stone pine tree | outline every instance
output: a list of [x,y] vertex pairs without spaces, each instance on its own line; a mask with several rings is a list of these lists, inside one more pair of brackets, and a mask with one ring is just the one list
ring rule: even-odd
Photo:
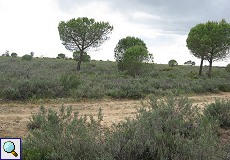
[[63,45],[64,45],[67,50],[75,52],[75,51],[79,51],[80,55],[77,67],[78,72],[80,69],[81,63],[83,60],[83,56],[86,51],[91,48],[97,48],[103,43],[108,40],[109,36],[108,35],[112,32],[113,28],[108,22],[97,22],[93,19],[90,19],[86,17],[80,17],[76,19],[74,18],[66,22],[62,21],[59,23],[58,28],[59,34]]
[[208,76],[211,77],[212,65],[214,61],[222,60],[227,57],[229,53],[230,45],[230,24],[228,23],[227,23],[224,19],[219,22],[212,21],[208,21],[207,23],[197,25],[191,29],[186,40],[188,49],[190,50],[193,55],[199,58],[201,58],[201,62],[200,66],[199,75],[201,75],[203,63],[203,60],[208,60],[209,64]]

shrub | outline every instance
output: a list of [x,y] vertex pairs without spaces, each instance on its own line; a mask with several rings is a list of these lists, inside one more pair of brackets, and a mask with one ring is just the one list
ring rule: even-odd
[[120,89],[111,89],[107,91],[107,95],[111,97],[116,99],[120,99],[127,98],[127,92],[124,91]]
[[126,50],[123,56],[123,61],[119,63],[118,67],[121,68],[126,71],[129,75],[134,76],[140,74],[143,67],[143,65],[144,61],[148,61],[149,57],[148,51],[145,47],[136,45],[136,46],[131,47]]
[[39,159],[60,159],[65,160],[86,159],[90,160],[101,159],[110,159],[107,153],[103,149],[103,145],[101,137],[102,130],[101,123],[103,116],[100,109],[98,115],[98,119],[95,119],[91,116],[79,116],[78,112],[73,113],[71,107],[67,107],[62,106],[59,112],[52,110],[48,110],[43,107],[38,114],[34,116],[29,125],[30,132],[29,136],[24,139],[23,144],[23,159],[33,160],[34,158]]
[[42,124],[45,120],[44,117],[45,119],[44,115],[46,111],[44,106],[41,106],[39,111],[38,114],[32,115],[32,118],[31,116],[29,123],[28,121],[27,127],[29,130],[40,129],[42,125]]
[[27,60],[28,61],[32,60],[33,57],[30,55],[26,55],[28,54],[22,56],[22,60]]
[[35,81],[23,81],[19,83],[17,87],[18,93],[18,99],[25,100],[33,98],[52,98],[61,95],[61,88],[55,85],[57,84],[50,82],[46,81],[42,81],[38,80],[39,81],[33,80]]
[[230,64],[228,64],[225,69],[226,69],[226,71],[230,73]]
[[94,83],[90,82],[86,84],[81,84],[77,90],[71,90],[70,93],[71,91],[71,96],[74,98],[81,99],[81,98],[98,99],[102,98],[105,94],[104,86],[101,84],[96,82]]
[[152,95],[148,105],[144,105],[138,109],[135,119],[128,119],[117,124],[113,124],[111,128],[101,127],[103,116],[101,108],[98,113],[98,118],[96,119],[91,116],[80,116],[77,112],[73,113],[71,107],[61,107],[59,112],[41,107],[39,113],[33,116],[28,125],[30,133],[23,141],[23,159],[68,159],[72,160],[77,159],[106,159],[111,160],[130,159],[134,160],[147,159],[170,159],[172,160],[187,159],[191,160],[196,159],[220,159],[225,156],[220,150],[218,143],[218,137],[215,131],[216,125],[215,121],[200,113],[196,106],[192,106],[192,103],[186,98],[177,98],[169,97],[163,100],[158,100]]
[[77,89],[78,87],[81,83],[81,81],[78,75],[76,74],[64,74],[60,79],[61,84],[64,88],[64,90],[69,91],[71,89]]
[[7,88],[3,90],[2,89],[1,94],[2,98],[6,99],[7,100],[17,100],[19,95],[18,90],[13,88]]
[[219,122],[220,126],[220,127],[225,128],[230,128],[230,100],[226,100],[222,99],[222,100],[217,99],[215,102],[215,103],[208,104],[206,107],[205,112],[204,110],[205,115],[206,115],[215,119]]
[[9,100],[25,100],[39,98],[51,98],[63,96],[63,93],[61,92],[62,88],[61,87],[56,85],[55,83],[47,81],[36,80],[32,81],[24,80],[22,81],[17,83],[14,88],[8,87],[4,89],[1,91],[1,95],[4,99]]
[[173,67],[178,65],[177,61],[173,59],[174,60],[170,60],[168,63],[169,66]]
[[15,57],[17,57],[17,53],[11,53],[11,57],[17,58]]
[[184,65],[188,65],[193,66],[195,65],[195,62],[190,60],[188,62],[187,60],[184,64]]
[[230,92],[230,84],[222,83],[218,85],[218,89],[221,91],[226,92]]
[[59,54],[58,54],[57,58],[60,59],[65,59],[65,54],[61,53]]
[[172,71],[174,69],[172,68],[166,67],[168,68],[164,68],[160,71]]
[[112,132],[106,134],[107,150],[113,154],[114,159],[130,159],[134,160],[147,159],[169,159],[173,160],[186,159],[220,159],[221,154],[217,144],[218,140],[217,134],[213,129],[216,125],[213,121],[209,120],[204,116],[199,113],[196,107],[192,107],[192,105],[187,98],[169,98],[165,100],[158,101],[152,96],[149,107],[141,108],[139,109],[135,119],[128,119],[124,122],[112,126]]

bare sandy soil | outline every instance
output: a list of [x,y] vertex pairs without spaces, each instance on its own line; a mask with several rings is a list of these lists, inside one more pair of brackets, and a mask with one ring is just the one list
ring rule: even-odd
[[[37,104],[29,103],[21,103],[1,102],[0,100],[0,137],[23,137],[27,134],[28,130],[26,126],[28,121],[32,114],[34,114],[38,112],[40,106],[43,105],[47,108],[53,108],[58,110],[63,103],[35,103]],[[136,108],[141,106],[141,100],[102,100],[100,101],[93,101],[69,103],[64,103],[65,106],[72,106],[74,111],[79,111],[80,115],[87,114],[91,114],[96,116],[98,112],[101,106],[104,117],[103,124],[108,126],[115,122],[115,123],[125,119],[127,117],[133,117],[136,112]],[[230,93],[220,93],[217,94],[200,95],[189,97],[194,103],[194,105],[198,105],[199,107],[203,107],[205,103],[210,103],[215,101],[215,98],[219,98],[230,99]]]

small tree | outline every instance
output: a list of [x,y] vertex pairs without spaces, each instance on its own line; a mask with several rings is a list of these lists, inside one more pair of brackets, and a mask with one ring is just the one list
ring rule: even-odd
[[34,52],[32,52],[29,54],[33,57],[34,56]]
[[178,65],[177,61],[173,59],[169,61],[168,64],[169,66],[173,67]]
[[[73,56],[74,60],[79,61],[80,59],[80,52],[79,51],[75,51],[74,53],[73,51]],[[91,57],[85,52],[83,54],[83,59],[82,60],[83,62],[87,62],[90,61]]]
[[192,66],[195,65],[195,62],[190,60],[186,62],[185,61],[184,65],[188,65]]
[[11,53],[11,57],[17,58],[15,57],[17,57],[17,53],[13,52],[15,53]]
[[59,54],[58,54],[57,58],[60,59],[65,59],[65,54],[61,53]]
[[22,60],[27,60],[28,61],[32,60],[33,57],[30,55],[27,54],[22,56]]
[[123,61],[123,59],[125,51],[131,47],[138,45],[138,46],[142,46],[147,49],[146,45],[143,40],[139,39],[141,38],[128,36],[126,38],[122,38],[121,41],[120,39],[114,50],[114,56],[116,61],[119,62]]
[[149,55],[148,51],[145,47],[137,45],[132,47],[131,47],[126,50],[123,57],[123,61],[119,63],[125,71],[127,71],[128,74],[133,76],[134,77],[140,73],[142,69],[143,65],[143,62],[148,62],[149,60]]
[[9,57],[10,55],[8,50],[7,49],[3,55],[2,53],[2,58],[4,56]]
[[[122,71],[127,70],[127,66],[123,64],[127,63],[127,58],[124,63],[123,60],[124,62],[125,53],[128,49],[136,46],[140,46],[146,50],[147,50],[148,56],[148,61],[152,61],[153,63],[153,59],[152,54],[149,54],[145,43],[142,39],[135,37],[127,36],[129,37],[123,38],[122,38],[117,44],[114,50],[114,55],[115,59],[118,63],[118,69]],[[137,48],[135,49],[131,49],[134,50],[138,50]],[[132,68],[134,67],[129,67]],[[141,60],[141,57],[140,58]]]
[[86,17],[82,17],[84,18],[78,18],[76,19],[74,18],[66,22],[62,21],[59,24],[58,29],[60,37],[61,40],[63,45],[65,46],[67,50],[74,51],[79,51],[80,55],[77,67],[78,72],[80,69],[81,63],[83,60],[83,56],[85,51],[90,48],[97,48],[103,43],[109,39],[108,34],[112,33],[113,27],[107,22],[97,22],[93,19],[89,19]]

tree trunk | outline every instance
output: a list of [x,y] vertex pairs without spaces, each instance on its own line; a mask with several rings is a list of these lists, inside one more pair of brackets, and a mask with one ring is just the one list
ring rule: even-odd
[[82,50],[80,50],[80,56],[77,66],[77,71],[80,71],[81,64],[83,57],[83,55],[84,51]]
[[77,67],[77,71],[80,71],[81,61],[78,61]]
[[203,63],[204,57],[201,57],[201,61],[199,71],[199,75],[200,77],[202,73]]
[[212,66],[212,60],[213,62],[212,58],[212,56],[209,62],[209,68],[208,73],[208,77],[211,78]]

